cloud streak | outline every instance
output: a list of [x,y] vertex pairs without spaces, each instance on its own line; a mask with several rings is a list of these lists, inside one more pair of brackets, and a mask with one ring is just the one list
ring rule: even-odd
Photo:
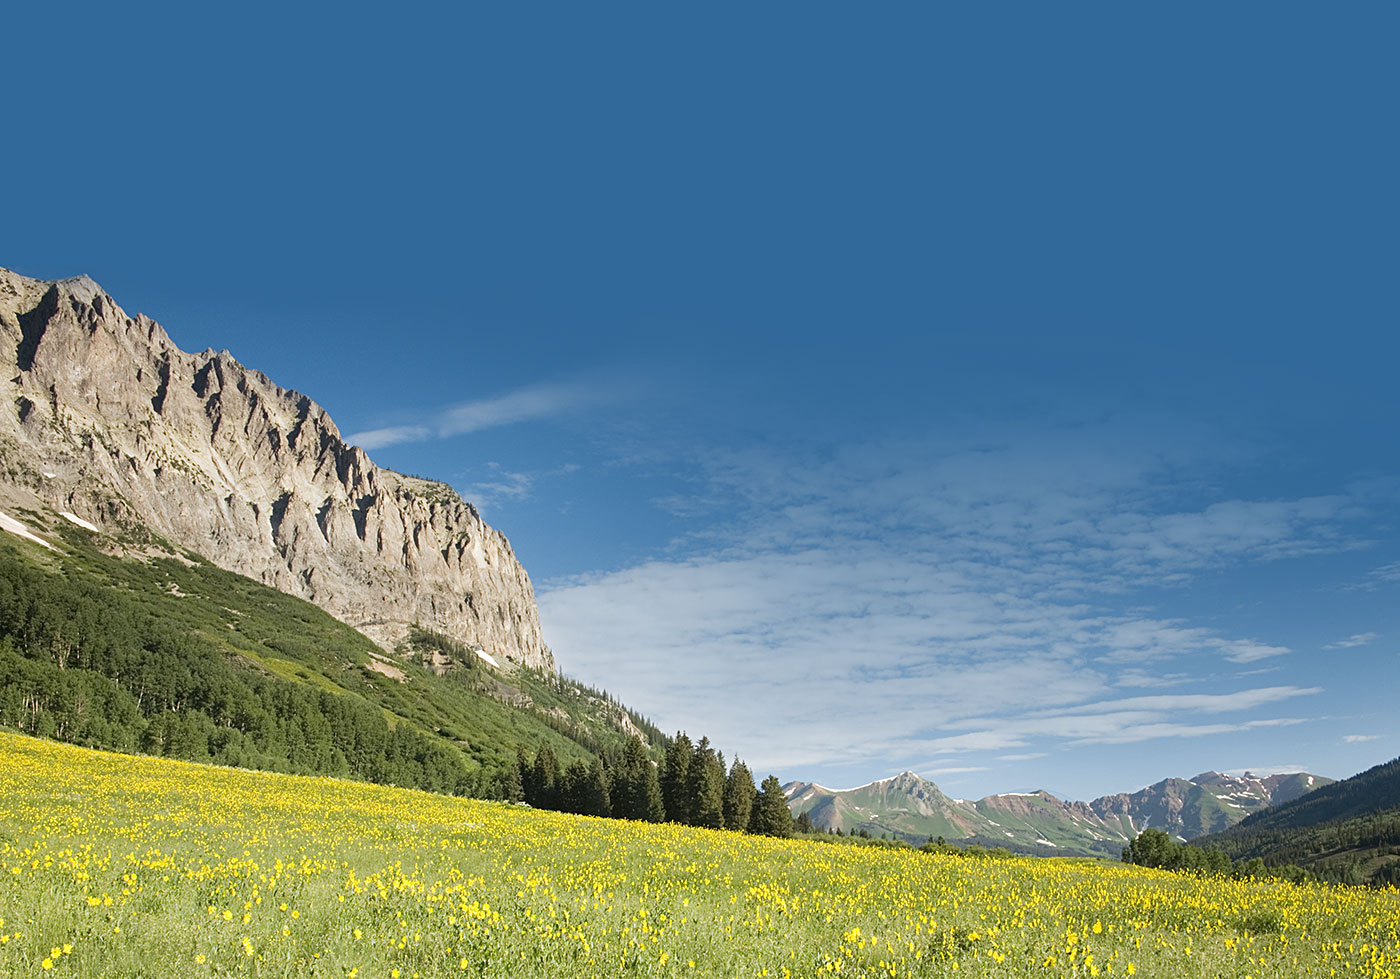
[[438,409],[429,420],[417,423],[384,427],[356,432],[346,437],[346,441],[369,451],[398,444],[448,438],[502,426],[569,415],[616,400],[621,394],[617,386],[603,383],[573,382],[531,385],[499,396],[454,404]]
[[[1233,667],[1286,657],[1291,648],[1263,636],[1240,635],[1132,606],[1138,588],[1175,588],[1202,570],[1356,546],[1342,528],[1353,504],[1341,496],[1212,503],[1194,511],[1177,508],[1161,478],[1163,460],[1130,448],[1035,444],[1022,441],[966,448],[913,445],[843,448],[820,460],[769,453],[718,453],[706,459],[695,490],[696,511],[725,500],[730,517],[678,545],[682,556],[541,584],[541,609],[549,639],[566,665],[606,681],[624,699],[644,705],[663,726],[695,724],[693,704],[705,703],[705,733],[745,757],[776,769],[863,761],[886,768],[958,753],[1043,754],[1049,747],[1197,738],[1298,724],[1301,718],[1269,713],[1282,702],[1316,695],[1318,687],[1283,685],[1205,694],[1190,690],[1128,698],[1108,696],[1125,688],[1176,687],[1238,675]],[[781,701],[783,721],[757,732],[753,721]]]
[[1338,640],[1332,643],[1324,645],[1322,648],[1326,650],[1332,650],[1354,648],[1367,645],[1380,637],[1378,633],[1368,632],[1355,634],[1345,639]]

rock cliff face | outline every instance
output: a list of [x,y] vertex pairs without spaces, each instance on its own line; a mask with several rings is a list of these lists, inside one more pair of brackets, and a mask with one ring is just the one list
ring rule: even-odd
[[46,283],[0,269],[0,370],[6,390],[0,401],[0,491],[12,506],[43,504],[118,534],[143,526],[225,567],[311,601],[391,650],[415,622],[519,664],[553,670],[553,658],[542,640],[533,588],[506,539],[448,486],[380,469],[360,448],[345,444],[328,413],[304,395],[280,387],[224,352],[187,353],[176,347],[161,326],[143,315],[129,316],[87,276]]

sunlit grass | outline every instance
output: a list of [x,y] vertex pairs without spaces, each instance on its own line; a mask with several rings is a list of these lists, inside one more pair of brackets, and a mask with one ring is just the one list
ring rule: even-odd
[[1169,977],[1393,976],[1400,957],[1400,893],[1184,877],[1130,867],[1029,859],[983,861],[909,851],[781,841],[662,825],[606,821],[339,781],[281,776],[100,753],[0,732],[0,975],[159,976],[562,976],[1083,976],[1132,974]]

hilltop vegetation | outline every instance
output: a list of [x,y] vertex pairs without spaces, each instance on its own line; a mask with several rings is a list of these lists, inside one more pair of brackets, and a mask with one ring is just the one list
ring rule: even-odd
[[1266,867],[1295,864],[1325,879],[1349,883],[1386,883],[1400,885],[1400,759],[1396,759],[1292,801],[1254,814],[1227,831],[1193,842],[1219,849],[1238,861],[1256,860]]
[[1393,976],[1400,959],[1400,893],[1182,876],[1120,865],[1014,858],[988,862],[902,848],[837,846],[749,837],[669,824],[599,820],[344,781],[276,775],[101,753],[0,733],[0,877],[4,891],[0,976],[47,974],[87,977],[320,976],[652,977],[823,976],[911,977],[1140,975],[1175,979],[1353,974]]

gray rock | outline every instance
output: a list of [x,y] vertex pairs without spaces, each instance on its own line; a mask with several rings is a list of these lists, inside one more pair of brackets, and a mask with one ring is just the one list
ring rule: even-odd
[[143,315],[129,316],[87,276],[51,282],[33,280],[0,268],[0,376],[8,389],[0,403],[0,489],[13,507],[40,504],[76,515],[117,536],[143,526],[223,567],[313,602],[391,651],[415,622],[520,665],[554,670],[553,658],[542,638],[532,585],[503,534],[485,524],[476,510],[447,485],[377,468],[362,449],[347,444],[321,406],[237,362],[227,351],[189,354],[176,347],[161,326]]

